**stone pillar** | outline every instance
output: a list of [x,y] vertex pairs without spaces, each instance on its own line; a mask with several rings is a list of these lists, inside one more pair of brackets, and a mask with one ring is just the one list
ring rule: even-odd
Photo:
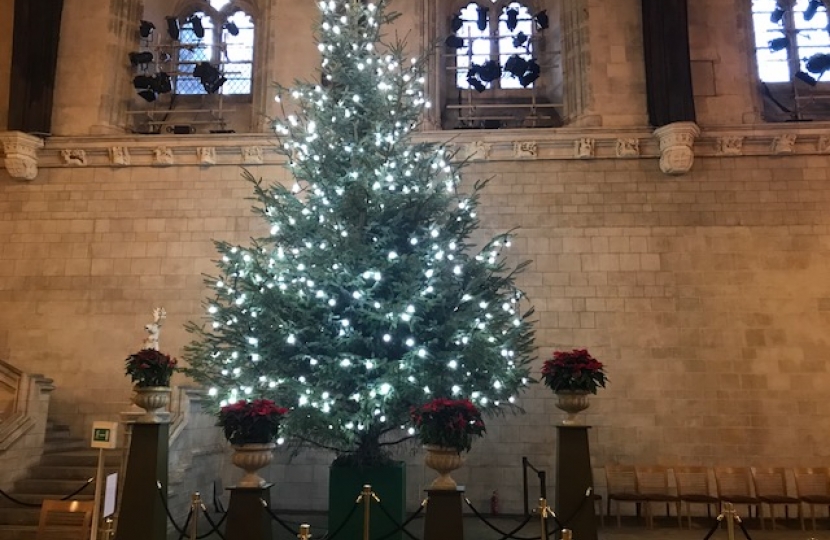
[[593,109],[594,102],[592,85],[590,80],[591,64],[590,33],[588,11],[588,0],[563,0],[561,8],[562,20],[562,68],[565,85],[564,92],[564,111],[563,118],[566,124],[585,127],[595,127],[602,125],[602,119]]
[[[251,132],[271,132],[270,121],[279,114],[278,104],[274,101],[275,93],[273,84],[276,80],[276,70],[280,56],[278,54],[277,20],[283,10],[277,10],[273,2],[265,2],[260,5],[258,13],[254,14],[255,32],[254,67],[252,85],[252,117],[250,122]],[[284,85],[288,81],[282,81]]]
[[12,54],[14,10],[14,0],[0,0],[0,131],[8,130],[8,117],[9,107]]
[[699,127],[693,122],[676,122],[661,127],[655,130],[654,135],[659,139],[661,152],[660,167],[663,173],[673,175],[681,175],[690,171],[694,162],[694,142],[700,133]]
[[44,146],[43,140],[37,137],[16,131],[10,132],[0,132],[0,142],[3,148],[5,167],[11,177],[27,180],[33,180],[38,174],[38,158],[37,151]]
[[142,0],[113,0],[103,4],[98,0],[65,0],[58,59],[52,131],[56,136],[123,133],[127,124],[127,105],[132,95],[131,81],[133,76],[127,54],[138,47],[138,27],[143,9]]

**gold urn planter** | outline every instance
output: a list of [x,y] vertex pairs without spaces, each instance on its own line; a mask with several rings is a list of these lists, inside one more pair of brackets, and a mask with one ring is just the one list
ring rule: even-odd
[[435,471],[440,475],[431,484],[430,489],[439,490],[455,490],[457,486],[456,482],[450,475],[451,472],[461,467],[464,461],[464,457],[457,449],[430,445],[424,445],[426,451],[425,462],[426,466]]
[[142,423],[161,423],[169,421],[169,413],[167,409],[170,402],[171,388],[168,386],[155,386],[145,387],[135,386],[132,400],[135,405],[145,410],[145,413],[137,418],[137,422]]
[[250,444],[233,445],[234,452],[232,459],[232,463],[244,471],[243,477],[237,482],[236,487],[241,488],[260,488],[266,485],[267,482],[257,474],[257,471],[269,465],[273,458],[273,452],[276,446],[276,443],[250,443]]
[[556,407],[566,412],[568,416],[562,422],[563,425],[579,425],[580,421],[577,417],[578,413],[588,408],[590,404],[588,398],[590,392],[582,390],[561,390],[556,393],[557,398]]

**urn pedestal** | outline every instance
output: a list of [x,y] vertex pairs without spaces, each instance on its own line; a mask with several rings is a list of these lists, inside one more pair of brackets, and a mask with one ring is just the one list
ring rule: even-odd
[[430,445],[424,445],[426,451],[425,462],[426,466],[435,471],[440,475],[435,479],[430,486],[429,490],[451,490],[455,491],[457,487],[457,483],[450,475],[451,472],[461,467],[464,461],[464,457],[456,449]]
[[257,471],[269,465],[273,459],[273,452],[276,446],[275,443],[265,443],[263,444],[246,444],[233,446],[234,452],[232,459],[233,464],[244,471],[244,475],[236,484],[236,488],[261,488],[268,483],[256,473]]
[[556,393],[557,398],[556,407],[564,411],[568,414],[567,418],[562,421],[562,425],[579,425],[580,423],[577,417],[578,413],[588,408],[590,404],[588,400],[589,392],[576,390],[572,391],[567,391],[563,390]]
[[170,402],[171,388],[167,386],[142,387],[136,386],[134,388],[135,393],[131,401],[137,406],[144,409],[145,413],[137,418],[135,422],[142,423],[154,423],[169,422],[169,417],[168,406]]

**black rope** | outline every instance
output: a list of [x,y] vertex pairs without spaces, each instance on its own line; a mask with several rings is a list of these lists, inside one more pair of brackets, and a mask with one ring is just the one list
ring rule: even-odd
[[712,527],[703,539],[704,540],[709,540],[713,535],[720,525],[722,516],[718,516],[718,517]]
[[162,492],[162,485],[160,481],[157,481],[157,491],[158,493],[166,514],[170,522],[178,533],[183,536],[187,534],[183,528],[179,527],[172,515],[170,511],[166,500]]
[[[209,512],[203,512],[203,513],[208,522],[212,527],[210,533],[214,533],[214,532],[218,535],[221,540],[225,540],[224,535],[218,530],[218,526],[213,520],[210,516]],[[220,522],[221,524],[221,519]]]
[[574,511],[562,522],[559,521],[556,515],[552,515],[552,518],[561,529],[567,528],[567,526],[579,513],[583,508],[586,503],[592,494],[592,488],[589,487],[586,491],[584,496],[580,503]]
[[747,540],[752,540],[743,522],[739,517],[738,519],[736,519],[741,530],[746,539]]
[[332,532],[328,532],[323,536],[319,540],[331,540],[338,535],[350,520],[353,515],[358,507],[358,503],[355,503],[347,516],[337,528]]
[[178,540],[182,540],[185,538],[188,527],[193,516],[193,511],[192,506],[189,511],[184,524],[182,528],[182,530],[179,534]]
[[[21,506],[36,508],[42,507],[43,503],[31,503],[20,500],[0,489],[0,495],[12,502]],[[66,501],[78,494],[94,481],[94,478],[89,478],[82,486],[71,493],[61,498],[60,501]]]
[[268,506],[264,500],[261,500],[263,506],[274,521],[275,521],[287,531],[293,535],[297,532],[293,528],[275,514],[273,512]]
[[[227,517],[228,513],[225,511],[217,524],[213,528],[212,530],[208,532],[201,535],[196,536],[197,540],[202,540],[206,538],[215,532],[218,533],[217,529],[222,525]],[[207,515],[207,509],[203,505],[203,509]]]
[[[508,532],[503,531],[488,521],[472,504],[469,499],[465,498],[465,502],[471,509],[476,516],[490,528],[499,534],[503,535],[501,540],[505,540],[509,539],[516,540],[541,540],[541,535],[533,537],[520,537],[514,536],[512,535],[527,524],[534,515],[528,515],[522,526],[515,530]],[[557,533],[560,529],[555,529],[552,531],[547,531],[548,535]]]
[[381,510],[386,516],[396,527],[395,529],[375,540],[384,540],[390,537],[400,531],[407,535],[409,537],[414,540],[420,540],[413,535],[407,530],[405,528],[423,509],[425,505],[421,505],[418,510],[401,524],[396,523],[394,516],[386,509],[380,501],[378,501],[378,505]]

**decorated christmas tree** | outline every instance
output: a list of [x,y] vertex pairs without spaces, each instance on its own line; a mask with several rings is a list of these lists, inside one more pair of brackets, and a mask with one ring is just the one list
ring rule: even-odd
[[279,89],[278,100],[291,100],[292,113],[277,123],[276,132],[295,182],[293,187],[250,178],[257,199],[255,210],[270,226],[270,233],[243,246],[219,242],[218,275],[207,280],[216,295],[206,303],[209,323],[188,325],[196,337],[187,350],[191,374],[221,403],[264,396],[292,409],[285,421],[283,435],[337,451],[342,458],[365,464],[383,459],[383,447],[405,438],[410,408],[436,397],[468,398],[485,411],[510,407],[527,382],[534,335],[515,278],[523,265],[511,269],[502,253],[511,244],[508,232],[475,246],[471,239],[479,225],[477,210],[481,181],[462,194],[459,163],[444,145],[411,141],[427,103],[422,60],[406,57],[403,42],[386,43],[383,30],[397,15],[386,10],[387,1],[331,0],[319,2],[321,17],[318,29],[322,84],[300,84],[291,90]]

